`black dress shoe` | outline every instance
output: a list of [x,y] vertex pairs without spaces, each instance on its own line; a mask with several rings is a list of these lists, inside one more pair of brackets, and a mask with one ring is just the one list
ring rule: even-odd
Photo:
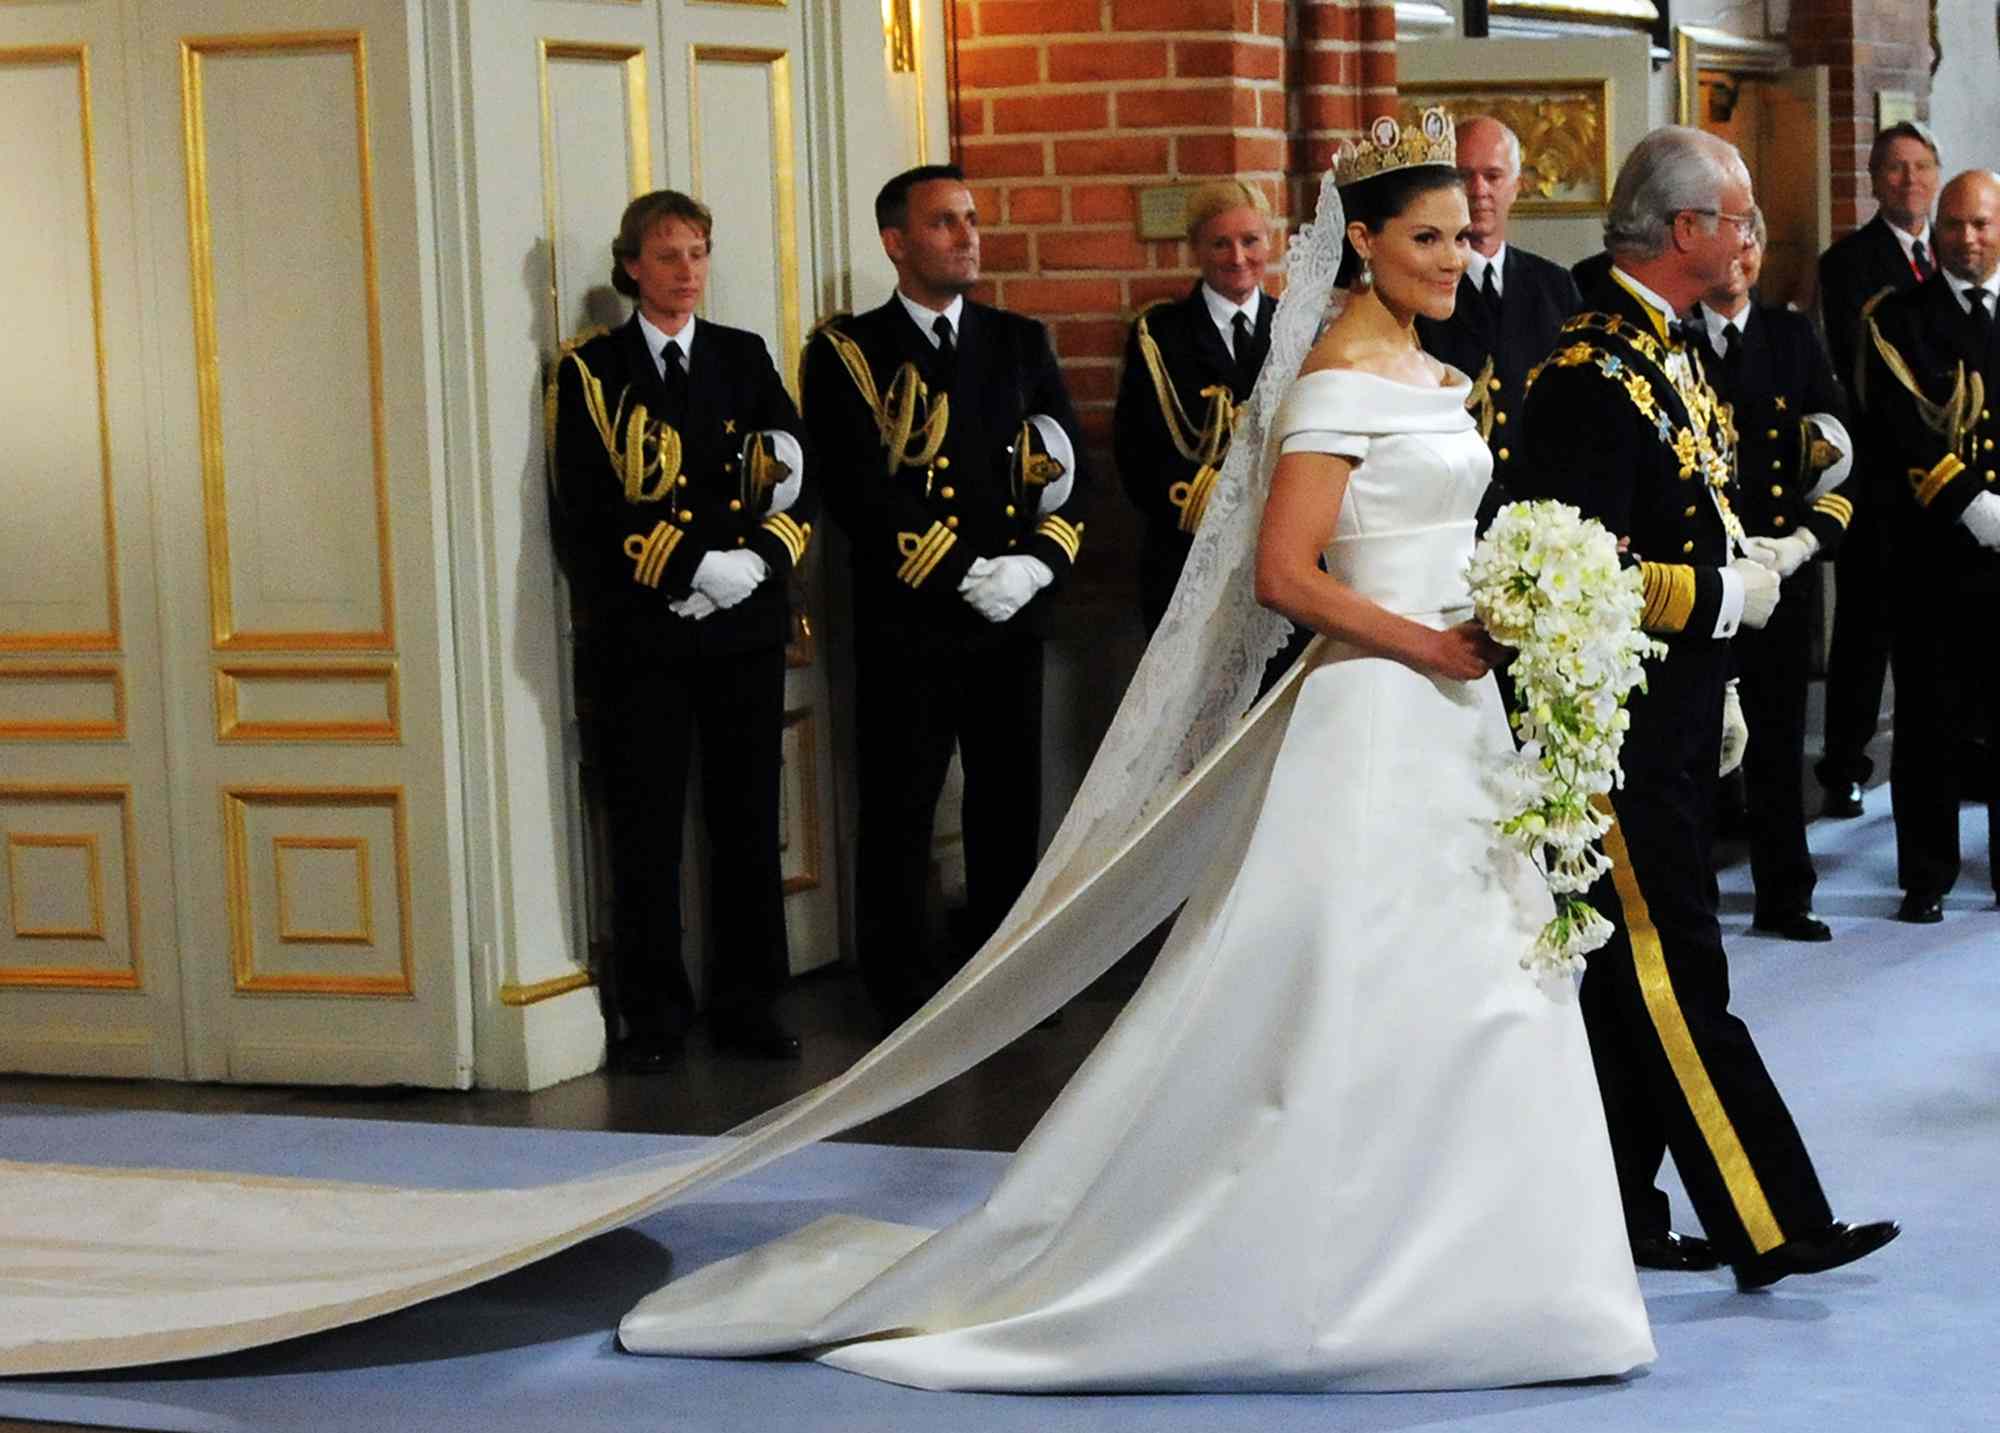
[[1825,942],[1833,940],[1833,933],[1828,925],[1810,912],[1798,912],[1787,915],[1769,918],[1758,917],[1753,920],[1753,929],[1762,933],[1793,941],[1808,942]]
[[1680,1271],[1703,1271],[1719,1267],[1721,1262],[1705,1238],[1680,1234],[1671,1230],[1662,1233],[1631,1237],[1633,1261],[1637,1267],[1657,1270]]
[[1857,781],[1825,787],[1821,815],[1837,819],[1849,819],[1863,815],[1863,788]]
[[614,1072],[636,1074],[658,1074],[668,1069],[680,1059],[683,1049],[683,1042],[680,1036],[672,1034],[643,1034],[629,1036],[615,1043],[609,1053],[608,1065]]
[[1734,1265],[1737,1287],[1746,1291],[1765,1287],[1791,1275],[1823,1272],[1851,1263],[1885,1246],[1900,1234],[1900,1225],[1893,1220],[1854,1225],[1836,1221],[1819,1233],[1793,1238],[1764,1253]]
[[786,1029],[767,1013],[711,1021],[711,1041],[718,1051],[766,1059],[795,1060],[801,1058],[801,1043],[798,1037]]
[[1902,922],[1918,924],[1934,924],[1943,921],[1942,897],[1912,892],[1905,894],[1897,913],[1897,919]]

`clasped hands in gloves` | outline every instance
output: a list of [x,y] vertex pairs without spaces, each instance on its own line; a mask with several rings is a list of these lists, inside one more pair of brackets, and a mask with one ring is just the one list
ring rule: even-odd
[[688,597],[670,604],[670,610],[679,616],[699,621],[743,602],[769,575],[769,566],[759,554],[745,550],[710,552],[703,557],[693,576],[693,590]]
[[[1742,583],[1743,591],[1742,625],[1755,629],[1764,627],[1777,607],[1780,597],[1780,575],[1776,569],[1758,557],[1746,555],[1732,559],[1728,568],[1737,573]],[[1746,544],[1759,539],[1747,539]]]
[[1008,555],[990,559],[975,558],[957,590],[980,616],[993,623],[1005,622],[1015,616],[1041,589],[1053,582],[1053,573],[1042,560],[1028,555]]

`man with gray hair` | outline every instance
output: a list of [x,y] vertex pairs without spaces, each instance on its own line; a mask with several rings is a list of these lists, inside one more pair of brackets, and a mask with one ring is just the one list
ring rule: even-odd
[[[1743,625],[1763,627],[1779,602],[1773,567],[1738,553],[1743,531],[1725,496],[1735,468],[1727,415],[1709,387],[1682,316],[1727,279],[1750,237],[1754,204],[1750,177],[1734,147],[1713,135],[1674,125],[1645,136],[1622,166],[1604,228],[1613,267],[1530,379],[1513,484],[1518,496],[1570,502],[1628,542],[1644,582],[1643,624],[1668,650],[1648,668],[1648,691],[1634,699],[1622,757],[1624,786],[1602,799],[1613,821],[1604,843],[1613,868],[1590,895],[1615,931],[1590,959],[1580,992],[1636,1261],[1647,1267],[1694,1269],[1730,1262],[1743,1290],[1852,1262],[1899,1233],[1893,1222],[1853,1227],[1834,1221],[1804,1143],[1743,1022],[1729,1010],[1728,965],[1720,934],[1710,848],[1731,637]],[[1669,1148],[1708,1240],[1674,1235],[1655,1176]]]
[[1487,506],[1496,509],[1510,479],[1516,425],[1528,371],[1549,352],[1561,323],[1581,305],[1578,289],[1565,268],[1509,242],[1508,225],[1521,178],[1521,146],[1512,129],[1488,115],[1462,118],[1456,126],[1456,163],[1466,187],[1471,249],[1451,316],[1443,320],[1416,318],[1417,337],[1426,350],[1474,379],[1469,405],[1494,456],[1494,481]]

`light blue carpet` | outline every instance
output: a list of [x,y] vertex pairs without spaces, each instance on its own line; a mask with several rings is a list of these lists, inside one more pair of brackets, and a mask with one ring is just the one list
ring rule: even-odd
[[[163,1429],[717,1430],[983,1433],[987,1430],[1388,1430],[1449,1427],[1547,1433],[1575,1430],[1785,1430],[1934,1433],[2000,1427],[2000,1252],[2000,1018],[2000,924],[1984,859],[1969,865],[1943,926],[1917,929],[1893,923],[1893,845],[1882,791],[1863,820],[1812,828],[1823,881],[1818,906],[1838,931],[1832,946],[1800,946],[1748,937],[1745,873],[1726,872],[1724,902],[1740,1011],[1749,1020],[1808,1140],[1839,1216],[1901,1218],[1904,1238],[1861,1265],[1739,1296],[1724,1275],[1645,1275],[1660,1357],[1652,1370],[1623,1383],[1440,1395],[1037,1398],[919,1393],[802,1363],[650,1360],[618,1354],[611,1337],[620,1314],[676,1267],[684,1272],[840,1209],[914,1223],[941,1223],[976,1202],[1005,1161],[997,1154],[842,1145],[815,1146],[743,1181],[492,1284],[360,1326],[224,1359],[87,1379],[0,1381],[0,1416]],[[0,1147],[9,1158],[192,1167],[467,1186],[586,1170],[687,1143],[650,1137],[283,1118],[80,1113],[19,1107],[0,1108]],[[1967,849],[1984,851],[1983,821],[1966,809]]]

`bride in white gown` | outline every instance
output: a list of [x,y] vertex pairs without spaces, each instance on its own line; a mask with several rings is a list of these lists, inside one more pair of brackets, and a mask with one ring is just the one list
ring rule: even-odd
[[1511,741],[1463,576],[1491,460],[1467,410],[1468,380],[1415,348],[1412,315],[1449,316],[1464,260],[1465,197],[1448,167],[1402,167],[1347,191],[1349,241],[1374,276],[1314,348],[1274,424],[1279,448],[1257,550],[1259,598],[1329,636],[1259,717],[1268,753],[1236,777],[1221,838],[1149,977],[978,1210],[939,1234],[835,1218],[666,1286],[626,1317],[620,1340],[634,1351],[736,1355],[808,1348],[822,1362],[911,1385],[981,1390],[1406,1389],[1493,1385],[1622,1373],[1654,1355],[1628,1249],[1584,1030],[1567,990],[1542,990],[1516,964],[1551,911],[1531,864],[1498,842],[1490,779]]
[[[843,1368],[924,1387],[1001,1390],[1430,1389],[1622,1374],[1652,1358],[1583,1029],[1567,987],[1542,989],[1516,964],[1551,911],[1531,866],[1496,840],[1491,775],[1509,739],[1462,577],[1490,461],[1464,407],[1467,380],[1415,351],[1411,316],[1451,310],[1467,216],[1442,112],[1426,142],[1380,134],[1346,163],[1391,170],[1350,189],[1358,222],[1345,225],[1329,178],[1318,223],[1296,237],[1272,352],[1171,607],[1051,852],[993,942],[935,1000],[847,1073],[681,1163],[648,1162],[543,1187],[487,1191],[422,1191],[296,1180],[0,1165],[0,1373],[53,1372],[209,1354],[329,1327],[477,1283],[723,1181],[916,1096],[1020,1034],[1087,984],[1184,898],[1186,907],[1148,979],[979,1209],[941,1233],[839,1217],[670,1283],[626,1316],[620,1340],[636,1352],[737,1355],[796,1350]],[[1342,228],[1375,272],[1290,383],[1332,289]],[[1257,598],[1328,634],[1242,719],[1284,626]]]

